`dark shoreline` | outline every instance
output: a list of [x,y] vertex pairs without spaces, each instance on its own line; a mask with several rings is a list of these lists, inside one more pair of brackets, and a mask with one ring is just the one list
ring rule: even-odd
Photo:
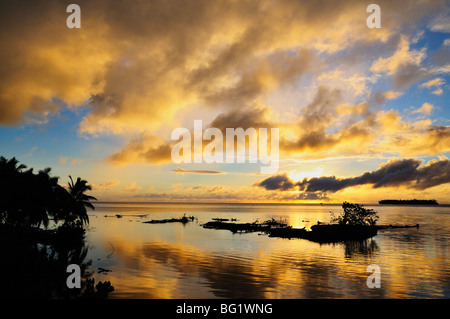
[[381,205],[405,205],[424,206],[439,206],[438,202],[435,200],[420,200],[415,199],[411,200],[380,200],[379,203]]

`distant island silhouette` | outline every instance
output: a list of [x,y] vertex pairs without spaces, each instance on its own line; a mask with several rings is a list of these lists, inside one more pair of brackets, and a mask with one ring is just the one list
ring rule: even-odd
[[380,199],[379,204],[396,205],[439,205],[437,201],[433,199],[434,200],[420,200],[416,199],[410,200],[392,200],[388,199],[390,200],[381,200]]

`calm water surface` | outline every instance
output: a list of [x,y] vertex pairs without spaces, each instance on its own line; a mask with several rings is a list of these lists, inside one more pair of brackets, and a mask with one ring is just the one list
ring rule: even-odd
[[[87,258],[93,261],[90,269],[97,281],[110,281],[116,287],[110,298],[450,298],[450,260],[448,243],[450,238],[450,207],[372,206],[365,207],[375,209],[380,217],[378,224],[420,224],[420,228],[381,230],[374,238],[361,242],[352,242],[336,244],[321,244],[302,239],[290,239],[272,238],[256,233],[234,234],[226,230],[203,229],[200,225],[216,217],[225,218],[236,218],[241,222],[263,221],[272,218],[282,218],[295,227],[309,227],[318,221],[330,222],[330,211],[341,214],[341,207],[337,205],[256,205],[224,204],[157,204],[135,203],[99,203],[91,214],[88,235],[89,254]],[[381,267],[381,288],[369,289],[366,284],[368,275],[367,268],[372,263]],[[179,218],[185,213],[199,218],[191,223],[146,224],[141,222],[152,219]],[[97,273],[99,267],[112,271],[107,273]],[[114,214],[121,214],[124,218],[115,218]],[[135,215],[149,214],[143,218]]]

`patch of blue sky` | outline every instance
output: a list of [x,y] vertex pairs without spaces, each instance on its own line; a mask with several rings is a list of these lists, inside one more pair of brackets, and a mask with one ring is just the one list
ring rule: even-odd
[[58,114],[49,115],[45,124],[23,124],[17,127],[0,127],[0,153],[4,156],[8,158],[15,156],[20,162],[29,163],[29,166],[54,166],[59,164],[61,158],[68,158],[69,164],[72,159],[83,159],[98,160],[103,159],[116,150],[120,145],[121,140],[113,136],[103,136],[96,138],[87,138],[82,136],[79,132],[79,123],[84,116],[90,111],[86,108],[71,109],[66,107],[61,109]]

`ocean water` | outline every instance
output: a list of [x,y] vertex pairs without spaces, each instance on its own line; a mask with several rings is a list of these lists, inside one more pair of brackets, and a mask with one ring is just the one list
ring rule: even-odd
[[[365,241],[330,244],[321,244],[302,239],[289,239],[273,238],[257,233],[234,234],[227,230],[206,229],[200,226],[214,218],[237,218],[239,222],[265,221],[272,218],[285,220],[294,227],[309,227],[319,222],[330,222],[330,210],[337,215],[342,211],[340,205],[271,205],[249,204],[166,204],[144,203],[96,203],[96,210],[90,212],[90,223],[87,235],[88,254],[87,259],[92,261],[89,269],[96,281],[109,281],[116,288],[109,298],[240,298],[450,298],[450,207],[380,206],[365,206],[377,211],[380,218],[377,224],[386,225],[411,225],[420,224],[419,228],[392,229],[380,230],[376,236]],[[141,222],[153,219],[180,218],[184,215],[197,217],[196,221],[188,223],[146,224]],[[378,265],[380,270],[380,288],[368,288],[368,265]],[[121,214],[123,218],[116,218],[115,214]],[[109,272],[97,272],[103,268]]]

